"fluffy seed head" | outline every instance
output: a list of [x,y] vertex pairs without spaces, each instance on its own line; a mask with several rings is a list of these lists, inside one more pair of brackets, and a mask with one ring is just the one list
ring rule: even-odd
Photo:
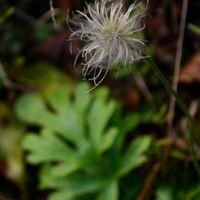
[[113,64],[121,62],[125,66],[130,63],[132,63],[142,58],[142,50],[145,45],[143,41],[140,39],[139,34],[144,28],[144,24],[142,20],[145,15],[146,11],[146,7],[143,6],[142,3],[134,3],[124,12],[124,6],[122,1],[119,1],[112,3],[110,1],[102,0],[98,1],[96,0],[94,5],[87,5],[86,9],[82,12],[77,10],[77,13],[70,22],[78,27],[77,30],[73,31],[70,38],[76,37],[83,41],[84,41],[84,45],[77,56],[76,60],[80,56],[84,59],[82,72],[84,77],[88,74],[93,73],[93,76],[90,80],[94,81],[95,86],[99,84],[107,74],[108,70],[112,68]]

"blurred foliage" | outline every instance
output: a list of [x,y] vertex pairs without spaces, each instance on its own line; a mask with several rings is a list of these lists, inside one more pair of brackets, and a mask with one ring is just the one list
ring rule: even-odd
[[2,102],[0,102],[0,118],[6,120],[8,120],[8,125],[4,126],[0,126],[0,159],[1,161],[5,160],[5,165],[7,166],[4,170],[0,165],[0,170],[3,170],[3,174],[4,173],[11,179],[21,184],[23,183],[24,162],[23,161],[23,152],[21,148],[19,148],[20,144],[20,141],[23,135],[24,130],[23,126],[19,125],[16,120],[12,120],[11,116],[12,114],[9,108]]
[[[56,68],[56,66],[50,63],[46,62],[36,62],[38,63],[34,63],[30,66],[22,68],[21,71],[20,75],[15,77],[17,81],[28,85],[39,92],[44,94],[47,93],[52,90],[61,86],[65,85],[69,82],[69,78]],[[44,75],[45,73],[45,77]]]
[[14,13],[15,9],[12,7],[9,8],[5,10],[7,11],[4,11],[3,15],[0,16],[0,26],[5,22],[7,18],[8,18]]
[[[84,84],[80,84],[70,96],[70,88],[65,87],[48,94],[43,101],[37,94],[30,94],[22,96],[17,102],[16,107],[16,111],[17,115],[23,122],[34,125],[38,125],[41,129],[39,135],[35,133],[30,133],[23,139],[23,148],[29,152],[27,159],[28,162],[34,164],[43,164],[40,176],[40,187],[43,189],[52,189],[57,190],[48,197],[53,200],[81,199],[87,194],[91,194],[95,200],[116,200],[120,198],[119,181],[132,170],[147,162],[147,157],[144,153],[149,149],[152,139],[150,136],[143,136],[137,137],[131,140],[129,145],[124,146],[125,137],[130,130],[137,127],[140,122],[140,115],[136,113],[123,117],[122,116],[117,102],[113,100],[108,100],[108,90],[105,88],[98,89],[92,94],[86,92],[89,88]],[[89,196],[85,199],[92,199]]]
[[11,179],[19,183],[19,184],[23,183],[23,176],[24,168],[23,157],[23,153],[21,148],[19,148],[20,144],[20,141],[23,134],[23,128],[16,125],[11,126],[10,124],[8,127],[4,128],[0,128],[0,139],[1,137],[0,144],[0,158],[1,160],[5,159],[6,161],[7,167],[5,171],[6,175]]
[[173,195],[172,188],[167,186],[160,186],[158,190],[156,192],[156,200],[172,200],[174,199]]
[[199,35],[200,35],[200,27],[193,24],[188,24],[189,29],[193,32]]
[[[169,95],[163,88],[161,84],[151,71],[147,63],[137,63],[133,66],[124,66],[120,64],[116,67],[122,70],[117,74],[111,74],[104,82],[108,87],[101,86],[87,94],[88,85],[84,83],[79,84],[75,81],[81,77],[80,68],[74,68],[73,63],[78,47],[78,42],[74,40],[72,55],[69,51],[69,42],[65,42],[70,34],[65,22],[66,12],[79,9],[83,10],[85,2],[78,0],[63,0],[53,1],[54,7],[61,9],[56,10],[56,19],[59,29],[54,28],[49,10],[49,1],[28,0],[24,1],[0,0],[0,164],[0,198],[7,199],[41,200],[46,199],[65,200],[108,200],[133,200],[145,193],[146,200],[200,200],[200,184],[193,167],[184,134],[185,129],[183,117],[178,108],[175,109],[174,130],[176,137],[172,140],[166,137],[167,106]],[[167,78],[171,81],[173,72],[174,58],[177,41],[178,26],[180,19],[182,1],[164,1],[154,0],[149,3],[149,13],[151,17],[147,17],[144,37],[147,45],[146,54],[154,57],[156,62]],[[200,5],[199,1],[189,1],[187,21],[182,60],[187,63],[190,57],[195,57],[187,65],[182,67],[181,75],[184,75],[183,79],[179,78],[179,90],[186,104],[191,107],[193,102],[199,103],[199,89],[200,72],[199,68],[200,24],[199,13]],[[141,88],[133,80],[139,73],[149,88],[153,98],[152,102],[145,98]],[[200,109],[196,107],[194,119],[195,148],[199,154],[199,135],[200,131],[199,122],[199,115]],[[161,163],[164,156],[164,150],[169,144],[170,150],[165,164],[161,165],[155,176],[153,169],[154,163]],[[125,1],[127,7],[132,1]],[[147,185],[150,189],[146,192]],[[113,100],[113,96],[118,100]]]

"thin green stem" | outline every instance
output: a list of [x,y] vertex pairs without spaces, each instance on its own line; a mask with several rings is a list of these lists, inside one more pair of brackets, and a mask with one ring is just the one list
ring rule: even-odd
[[194,140],[192,134],[193,120],[185,104],[182,99],[178,94],[176,91],[174,91],[168,81],[163,74],[156,65],[150,58],[147,58],[147,60],[150,65],[150,66],[168,91],[174,96],[177,102],[177,103],[184,113],[185,114],[188,121],[188,129],[186,137],[187,137],[187,140],[193,161],[194,166],[199,177],[200,177],[200,169],[198,164],[197,157],[194,147]]

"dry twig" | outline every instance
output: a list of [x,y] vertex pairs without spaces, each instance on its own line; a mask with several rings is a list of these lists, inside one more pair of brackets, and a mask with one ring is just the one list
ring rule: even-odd
[[[181,18],[180,26],[178,39],[177,42],[177,47],[175,61],[175,65],[172,87],[176,92],[178,88],[178,77],[180,72],[180,68],[182,55],[183,43],[184,37],[185,25],[186,21],[188,4],[188,0],[183,0],[183,2]],[[174,96],[171,96],[170,98],[168,116],[168,121],[167,132],[167,136],[170,137],[174,138],[175,136],[175,135],[173,131],[173,124],[175,105],[175,100]]]
[[50,10],[53,23],[55,28],[57,28],[57,25],[55,17],[55,13],[53,5],[53,0],[51,0],[49,1],[50,5]]
[[156,176],[160,168],[160,163],[155,163],[152,168],[152,169],[147,177],[146,182],[145,180],[144,187],[143,187],[141,192],[138,196],[136,200],[145,200],[147,199],[152,187]]

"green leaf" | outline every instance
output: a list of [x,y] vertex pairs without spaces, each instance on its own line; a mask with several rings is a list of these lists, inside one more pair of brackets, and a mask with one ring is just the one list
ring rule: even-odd
[[123,145],[124,141],[124,139],[126,135],[130,130],[134,130],[141,122],[141,116],[137,113],[134,113],[130,114],[123,119],[120,123],[120,128],[119,132],[120,130],[119,136],[116,143],[117,147],[121,149]]
[[193,32],[199,35],[200,35],[200,27],[196,25],[192,24],[188,24],[188,28]]
[[6,13],[3,13],[0,17],[0,25],[1,25],[15,12],[15,8],[13,7],[8,8],[5,12]]
[[105,96],[99,96],[99,99],[98,99],[92,104],[91,109],[88,115],[88,120],[90,135],[92,141],[95,147],[96,145],[97,149],[102,140],[102,135],[110,118],[114,112],[116,104],[115,105],[114,101],[105,102],[104,97]]
[[44,96],[47,95],[56,90],[60,90],[61,88],[66,91],[67,94],[68,92],[69,87],[71,90],[72,85],[71,80],[67,77],[65,73],[63,73],[55,66],[50,63],[46,62],[36,62],[31,65],[27,67],[27,66],[24,65],[21,70],[19,74],[15,77],[17,81],[23,84],[33,85],[34,88],[37,88],[37,93]]
[[142,115],[141,119],[143,123],[148,123],[150,122],[154,124],[160,124],[164,122],[165,122],[166,118],[165,120],[166,115],[167,105],[165,104],[163,104],[160,108],[158,113],[155,109],[151,108],[153,107],[145,106],[143,108]]
[[76,155],[75,155],[74,151],[69,148],[66,143],[65,143],[60,139],[58,137],[54,136],[52,132],[44,131],[43,134],[39,135],[34,134],[30,134],[25,137],[22,143],[23,148],[30,151],[27,158],[30,163],[35,164],[40,163],[46,161],[60,161],[64,160],[64,161],[73,159]]
[[48,200],[59,200],[57,199],[62,200],[73,200],[73,195],[67,191],[66,190],[62,190],[62,191],[53,192],[48,198]]
[[16,114],[21,121],[28,123],[33,123],[40,124],[41,121],[47,117],[48,117],[49,114],[46,109],[41,98],[38,95],[34,94],[27,94],[18,99],[18,100],[15,107]]
[[120,130],[122,134],[128,133],[129,131],[134,129],[140,124],[141,120],[141,116],[137,113],[134,113],[130,114],[124,118],[125,119],[121,122],[123,122],[121,126]]
[[66,176],[72,173],[73,172],[77,171],[81,167],[79,162],[64,162],[64,163],[56,165],[57,166],[52,167],[52,168],[51,172],[53,176],[57,177],[62,176]]
[[[105,184],[105,182],[103,179],[93,176],[77,174],[66,178],[61,184],[61,187],[59,186],[59,190],[51,195],[50,195],[49,199],[54,200],[58,200],[58,196],[59,198],[59,200],[65,200],[69,198],[73,199],[80,196],[88,193],[92,193],[96,192],[102,188]],[[60,183],[58,183],[59,184],[60,186]]]
[[[83,148],[81,147],[87,145],[87,143],[84,132],[85,132],[84,128],[85,118],[84,113],[88,108],[90,101],[90,95],[85,92],[89,89],[88,84],[80,84],[76,90],[74,99],[75,98],[74,102],[70,100],[72,99],[71,98],[69,94],[69,89],[67,90],[63,88],[62,90],[58,90],[48,95],[47,96],[48,101],[52,107],[57,113],[57,115],[54,120],[55,120],[55,124],[59,125],[51,128],[62,134],[62,136],[74,143],[78,148]],[[49,125],[50,128],[51,126],[51,121]]]
[[54,191],[50,195],[49,199],[69,200],[81,199],[94,194],[94,199],[103,200],[110,199],[119,200],[119,190],[118,188],[120,177],[147,161],[147,156],[144,154],[150,145],[151,137],[141,137],[134,139],[123,152],[121,148],[116,148],[118,142],[123,147],[125,136],[132,129],[138,126],[141,117],[136,113],[130,115],[126,117],[122,117],[122,112],[120,112],[120,105],[115,101],[108,98],[108,89],[104,88],[95,90],[93,93],[86,93],[89,88],[87,84],[80,84],[75,88],[68,86],[56,88],[41,96],[34,94],[25,95],[20,98],[16,105],[16,112],[19,119],[28,124],[39,126],[38,133],[28,133],[24,138],[22,145],[27,152],[27,161],[32,164],[42,164],[42,169],[40,175],[40,189],[50,189]]
[[136,138],[135,138],[129,146],[127,150],[125,155],[140,155],[147,151],[149,148],[152,142],[152,138],[149,136],[140,136]]
[[102,101],[106,101],[107,100],[109,95],[109,91],[108,88],[104,87],[102,87],[97,90],[95,90],[94,94],[94,98],[97,99],[101,99]]
[[119,198],[119,194],[118,183],[119,182],[115,181],[110,182],[112,183],[106,184],[105,188],[103,188],[103,190],[97,198],[96,200],[118,200]]
[[147,157],[144,154],[149,148],[152,140],[151,137],[147,136],[142,136],[144,137],[138,137],[135,139],[133,141],[129,146],[122,158],[120,162],[117,174],[119,176],[121,176],[128,173],[130,171],[141,165],[145,162],[147,161]]
[[172,189],[168,186],[163,186],[159,188],[156,192],[156,200],[173,200],[174,198],[173,199],[173,194]]
[[53,164],[48,162],[43,165],[42,165],[39,175],[40,182],[39,183],[39,188],[42,189],[53,189],[57,188],[59,178],[58,180],[57,177],[52,175],[51,171]]
[[80,114],[81,115],[83,115],[86,111],[88,108],[91,101],[91,97],[90,93],[87,93],[87,92],[89,88],[88,84],[82,84],[78,85],[78,86],[76,90],[75,97],[74,96],[75,100],[75,103],[74,101],[75,107]]
[[102,140],[99,147],[98,148],[99,152],[101,152],[101,153],[105,151],[111,147],[111,146],[114,142],[114,140],[115,140],[118,133],[118,129],[116,128],[112,128],[108,130],[102,138]]
[[34,34],[35,38],[38,42],[42,42],[46,39],[47,39],[50,33],[50,27],[46,24],[41,24],[43,25],[38,25],[34,26]]
[[61,88],[53,91],[49,94],[46,95],[47,101],[53,110],[55,112],[59,114],[67,114],[68,110],[69,107],[71,106],[69,93],[71,91],[69,91],[70,89],[66,87],[62,88]]
[[82,121],[82,118],[77,111],[76,113],[72,107],[67,107],[68,110],[66,114],[54,114],[54,116],[53,120],[48,119],[48,122],[47,119],[45,125],[61,135],[63,137],[71,142],[80,148],[83,145],[87,144],[87,142],[84,134],[85,130],[84,129],[84,125]]
[[147,161],[147,157],[143,156],[135,156],[132,154],[133,155],[129,155],[129,158],[126,154],[126,157],[123,158],[119,164],[118,170],[116,174],[117,174],[118,177],[120,177],[127,174],[127,173],[136,168],[140,166],[146,162]]
[[191,189],[185,197],[185,200],[198,200],[198,199],[200,195],[200,185],[196,185],[195,187]]
[[[63,136],[73,142],[77,142],[77,146],[79,142],[85,145],[85,140],[83,136],[84,132],[83,121],[82,123],[81,117],[78,112],[74,112],[73,108],[71,108],[71,103],[69,103],[69,97],[67,94],[67,89],[65,92],[61,89],[54,92],[47,96],[48,101],[53,109],[59,113],[54,113],[47,110],[45,104],[42,100],[41,97],[35,94],[28,94],[23,96],[17,101],[16,106],[16,113],[19,119],[27,123],[32,124],[37,124],[61,134]],[[82,139],[80,139],[82,135]]]

